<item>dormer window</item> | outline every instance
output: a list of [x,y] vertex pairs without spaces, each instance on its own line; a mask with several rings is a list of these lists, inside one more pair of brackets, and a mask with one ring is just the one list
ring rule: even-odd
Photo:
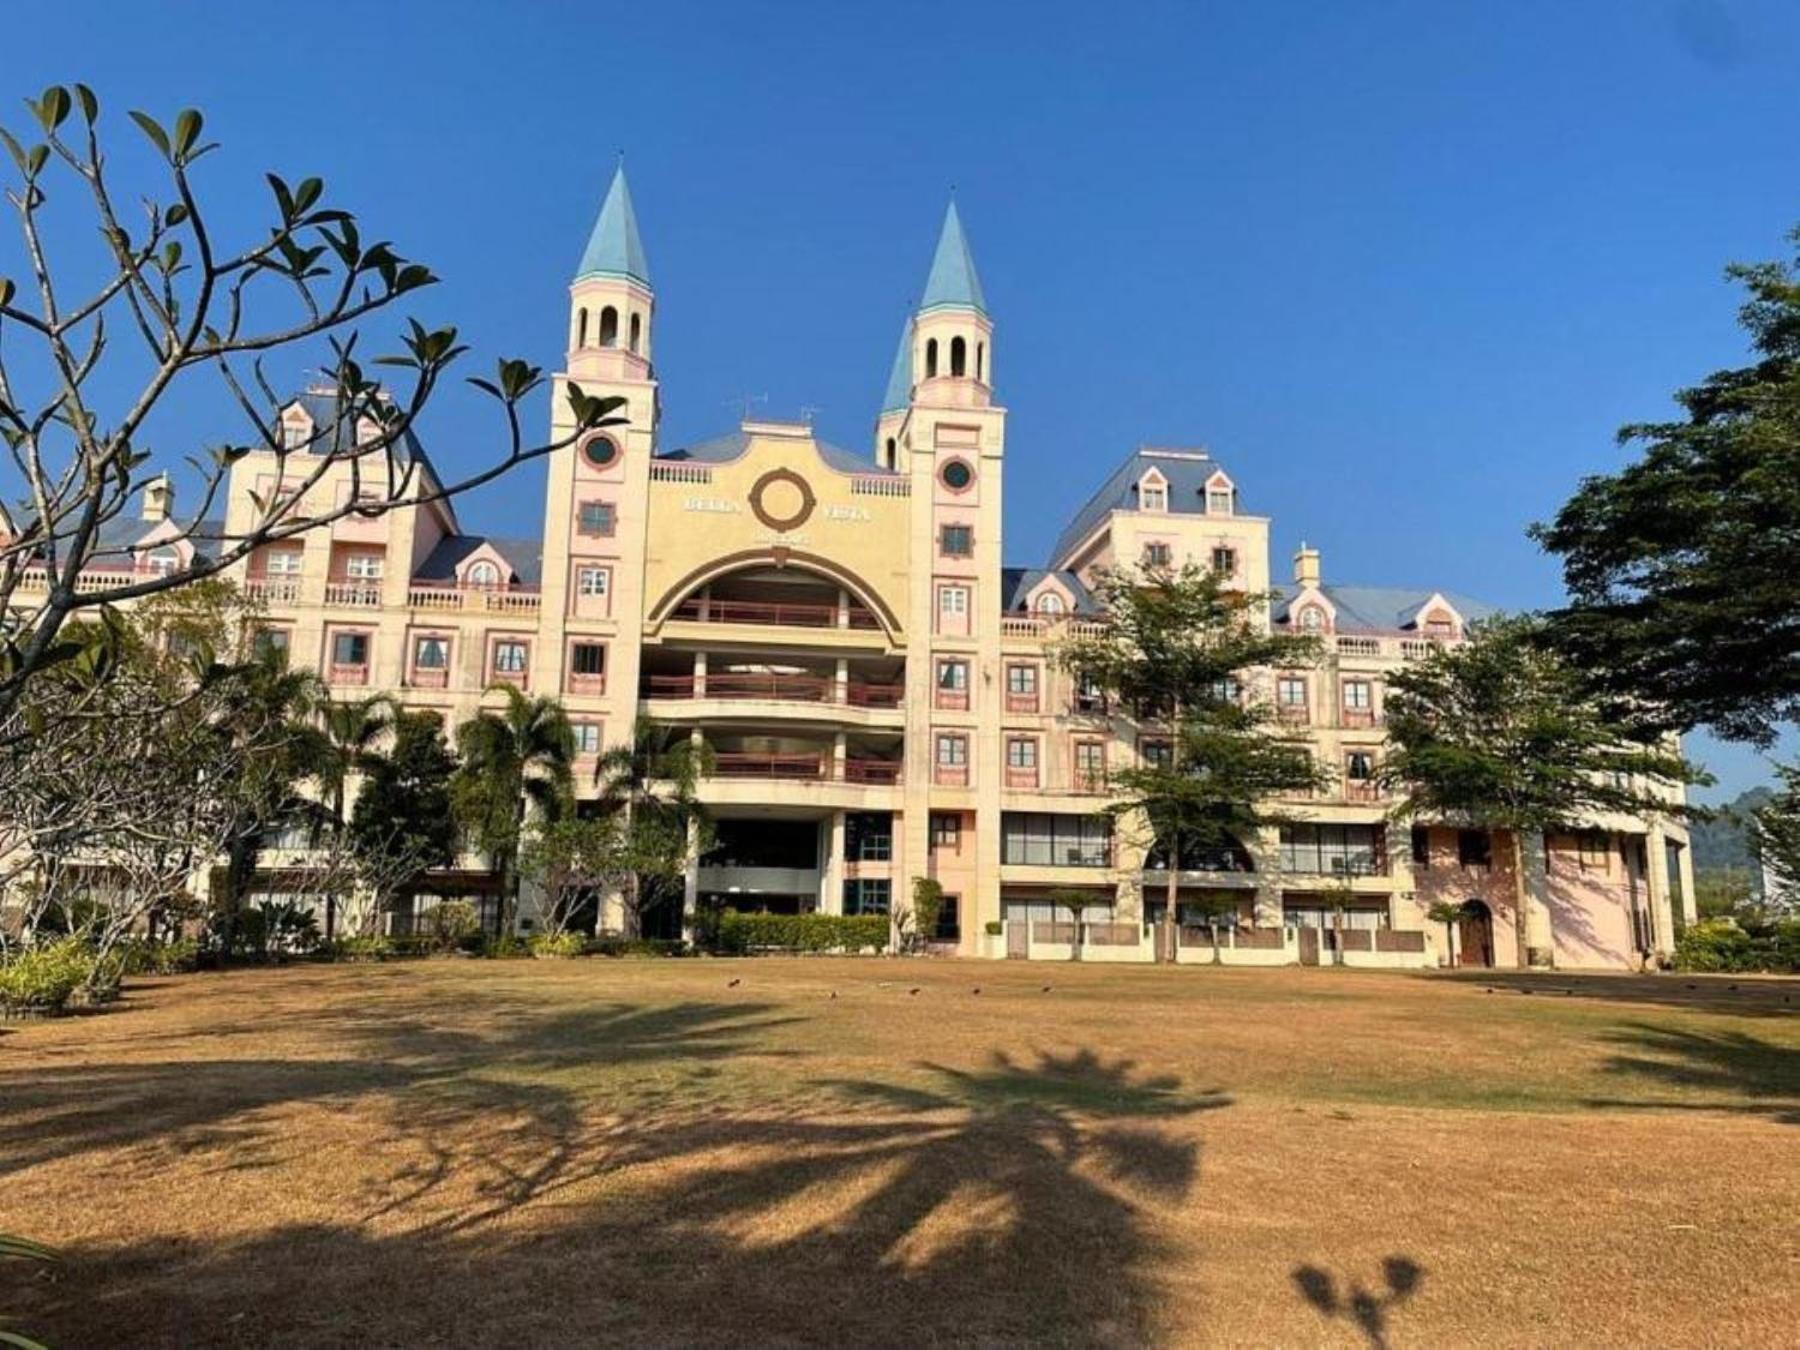
[[1139,508],[1146,512],[1162,513],[1167,511],[1167,487],[1164,481],[1159,477],[1143,479],[1139,486]]
[[1036,603],[1037,612],[1043,615],[1061,615],[1064,611],[1064,604],[1062,596],[1055,592],[1046,592],[1039,597]]
[[470,565],[465,575],[465,580],[468,585],[476,587],[489,588],[498,586],[500,581],[499,569],[493,561],[482,560]]
[[282,449],[292,452],[305,450],[309,443],[313,430],[311,420],[302,415],[286,419],[282,425]]
[[1300,628],[1304,631],[1310,633],[1318,633],[1324,631],[1326,625],[1323,612],[1317,606],[1307,606],[1300,611]]
[[1234,492],[1228,487],[1212,487],[1207,490],[1207,514],[1228,516],[1234,514]]

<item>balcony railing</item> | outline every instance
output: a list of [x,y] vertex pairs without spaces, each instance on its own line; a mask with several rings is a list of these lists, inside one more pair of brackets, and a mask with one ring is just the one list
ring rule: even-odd
[[966,763],[960,764],[939,763],[934,763],[933,776],[934,783],[940,786],[967,786],[970,780],[969,767]]
[[811,628],[835,628],[841,626],[861,630],[874,630],[880,626],[872,612],[855,605],[841,610],[837,605],[820,603],[748,601],[691,597],[677,605],[672,617],[680,620],[710,623],[766,625]]
[[[74,588],[77,594],[91,594],[164,575],[164,570],[146,566],[142,567],[124,566],[114,567],[92,566],[78,573]],[[48,590],[50,586],[49,570],[40,566],[21,568],[17,585],[19,590],[30,591]]]
[[1005,711],[1012,713],[1036,713],[1040,711],[1040,701],[1036,692],[1028,693],[1017,693],[1009,691],[1005,696]]
[[1309,725],[1311,721],[1310,708],[1304,704],[1278,704],[1276,709],[1278,720],[1287,725]]
[[1023,789],[1036,789],[1039,783],[1038,770],[1034,767],[1023,767],[1007,766],[1005,773],[1005,784],[1008,788]]
[[966,711],[971,706],[968,690],[940,687],[935,688],[934,697],[934,707],[941,710]]
[[768,754],[736,752],[720,752],[714,755],[710,775],[719,778],[825,782],[839,780],[849,783],[876,785],[898,784],[901,776],[900,761],[865,758],[845,758],[840,768],[831,753],[822,751],[817,753]]
[[380,606],[382,591],[380,582],[363,580],[351,581],[328,581],[325,590],[325,603],[332,607],[375,608]]
[[489,673],[489,683],[509,684],[521,689],[526,688],[528,677],[527,671],[522,670],[512,671],[504,670],[494,670]]
[[571,673],[567,679],[567,692],[571,694],[597,697],[606,694],[606,676],[602,674],[593,674]]
[[1380,783],[1373,780],[1348,780],[1343,785],[1343,795],[1346,800],[1354,802],[1375,802],[1381,800],[1383,795]]
[[1078,768],[1073,775],[1071,787],[1074,792],[1086,794],[1099,794],[1107,791],[1107,775],[1104,770],[1082,769]]
[[292,576],[263,576],[248,578],[243,586],[246,598],[261,603],[273,605],[291,605],[298,602],[300,595],[300,580]]
[[369,680],[369,667],[367,663],[357,664],[330,663],[327,670],[327,683],[332,686],[365,686]]
[[795,674],[734,672],[709,674],[702,678],[689,676],[648,676],[644,684],[644,697],[659,699],[681,699],[762,700],[830,704],[883,709],[899,707],[904,686],[850,681],[842,685],[833,677]]
[[1348,729],[1371,728],[1378,725],[1378,718],[1374,710],[1367,708],[1346,708],[1341,709],[1341,726]]
[[411,608],[432,611],[460,611],[512,613],[537,611],[541,604],[541,594],[536,587],[517,586],[497,587],[465,587],[414,583],[408,590],[408,603]]
[[442,689],[448,687],[448,670],[442,667],[415,667],[409,675],[408,682],[411,687],[425,689]]
[[1381,651],[1381,640],[1371,637],[1338,636],[1336,640],[1336,649],[1340,655],[1365,656],[1378,656]]

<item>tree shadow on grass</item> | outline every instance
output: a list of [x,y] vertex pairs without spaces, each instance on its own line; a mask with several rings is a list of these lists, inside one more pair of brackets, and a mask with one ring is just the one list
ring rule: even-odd
[[1383,1288],[1378,1292],[1349,1277],[1341,1290],[1332,1273],[1318,1266],[1302,1264],[1294,1269],[1290,1275],[1301,1297],[1326,1319],[1346,1321],[1355,1326],[1373,1350],[1385,1350],[1389,1346],[1388,1325],[1392,1311],[1412,1297],[1421,1284],[1425,1271],[1419,1264],[1406,1256],[1389,1256],[1382,1263]]
[[1531,996],[1645,1005],[1750,1017],[1790,1017],[1800,1013],[1800,980],[1689,975],[1677,973],[1643,974],[1548,971],[1511,971],[1476,969],[1422,973],[1414,978],[1464,986],[1475,995],[1490,987],[1509,997]]
[[[606,1128],[538,1116],[537,1167],[519,1166],[513,1190],[443,1209],[444,1194],[398,1201],[373,1223],[282,1228],[239,1243],[94,1247],[74,1252],[58,1284],[58,1307],[41,1307],[35,1324],[67,1344],[380,1343],[884,1344],[979,1343],[1143,1344],[1166,1335],[1156,1313],[1175,1257],[1154,1233],[1158,1211],[1186,1200],[1199,1176],[1199,1144],[1164,1132],[1167,1124],[1230,1105],[1220,1092],[1185,1093],[1173,1079],[1141,1079],[1130,1065],[1081,1052],[1023,1063],[998,1054],[978,1070],[919,1064],[904,1083],[835,1080],[814,1085],[825,1097],[776,1111],[658,1111]],[[465,1160],[496,1127],[478,1115],[447,1138],[440,1122],[424,1132]]]
[[[1766,1116],[1780,1124],[1800,1125],[1800,1048],[1737,1031],[1693,1031],[1636,1023],[1612,1039],[1626,1052],[1611,1057],[1604,1066],[1606,1072],[1648,1079],[1667,1087],[1696,1095],[1655,1101],[1594,1100],[1588,1105],[1612,1108],[1709,1110]],[[1720,1097],[1749,1100],[1720,1101]]]

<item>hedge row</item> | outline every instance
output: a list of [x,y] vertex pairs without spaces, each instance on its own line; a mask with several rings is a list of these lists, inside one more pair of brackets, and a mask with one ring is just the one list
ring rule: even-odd
[[1800,973],[1800,919],[1788,919],[1747,929],[1730,919],[1712,919],[1688,927],[1677,940],[1673,962],[1678,970],[1694,972],[1746,972]]
[[808,952],[883,950],[890,940],[890,921],[886,915],[845,916],[824,914],[779,915],[769,914],[742,914],[729,911],[719,915],[717,945],[722,952],[735,953],[768,950]]

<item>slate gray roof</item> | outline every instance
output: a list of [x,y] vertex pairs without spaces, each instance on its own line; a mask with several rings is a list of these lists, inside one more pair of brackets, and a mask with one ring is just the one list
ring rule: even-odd
[[1139,449],[1129,454],[1082,507],[1056,541],[1050,561],[1053,565],[1066,561],[1070,553],[1113,511],[1137,509],[1137,481],[1154,466],[1168,482],[1167,510],[1171,514],[1205,514],[1205,481],[1224,466],[1209,457],[1199,458],[1199,452],[1160,453],[1153,449]]
[[1025,610],[1030,592],[1045,578],[1055,576],[1074,597],[1075,613],[1096,613],[1097,606],[1089,590],[1075,573],[1068,571],[1053,572],[1039,568],[1004,567],[1001,576],[1002,611],[1006,613]]
[[[734,461],[746,452],[751,438],[750,434],[740,429],[684,447],[661,452],[655,458],[662,460],[720,464]],[[887,474],[891,472],[849,451],[816,438],[814,444],[820,456],[829,467],[840,472],[862,474]]]
[[[98,563],[112,565],[127,561],[126,555],[144,536],[161,527],[162,522],[147,520],[136,514],[125,514],[103,523],[97,531],[95,559]],[[192,537],[192,544],[197,554],[209,557],[219,552],[219,537],[225,526],[224,518],[210,517],[198,520],[176,516],[175,523]]]
[[[1502,613],[1497,607],[1456,592],[1427,589],[1324,584],[1319,589],[1337,610],[1336,631],[1396,632],[1410,630],[1414,614],[1435,594],[1440,595],[1453,606],[1467,623],[1490,618]],[[1279,597],[1272,610],[1272,619],[1278,623],[1286,621],[1291,603],[1301,589],[1290,583],[1273,587]]]
[[622,162],[615,173],[576,273],[576,281],[592,276],[629,278],[647,286],[651,285],[648,267]]
[[528,585],[539,585],[542,575],[542,539],[535,537],[508,537],[458,534],[442,537],[414,574],[416,579],[427,581],[449,581],[455,579],[458,566],[484,545],[490,545],[512,568],[516,582]]

